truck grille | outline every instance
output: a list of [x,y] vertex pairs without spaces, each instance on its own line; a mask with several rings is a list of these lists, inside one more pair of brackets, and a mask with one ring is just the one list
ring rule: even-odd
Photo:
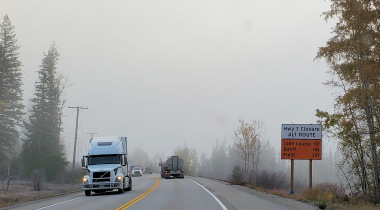
[[106,171],[102,172],[94,172],[93,175],[93,183],[100,182],[110,182],[110,173],[109,171]]

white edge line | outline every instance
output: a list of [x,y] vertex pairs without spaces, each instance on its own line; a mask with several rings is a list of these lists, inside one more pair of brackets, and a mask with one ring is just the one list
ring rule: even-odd
[[83,197],[85,196],[81,196],[79,197],[65,201],[58,203],[47,206],[40,208],[34,210],[39,210],[51,207],[62,204],[68,202],[78,199]]
[[188,180],[190,180],[197,184],[201,187],[213,197],[218,203],[222,208],[224,210],[228,210],[226,206],[224,206],[224,204],[213,194],[203,186],[197,182],[191,179]]

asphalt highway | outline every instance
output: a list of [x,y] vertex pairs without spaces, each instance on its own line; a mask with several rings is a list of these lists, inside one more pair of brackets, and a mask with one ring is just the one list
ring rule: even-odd
[[93,193],[89,196],[85,196],[83,192],[47,199],[31,202],[7,208],[8,209],[62,210],[76,209],[87,210],[100,210],[109,209],[122,210],[126,209],[135,210],[144,210],[148,209],[157,210],[192,210],[205,209],[209,210],[258,209],[272,210],[285,209],[317,209],[310,205],[288,199],[262,193],[249,189],[240,186],[230,185],[228,183],[199,177],[186,177],[183,179],[161,179],[158,173],[139,177],[133,177],[133,190],[119,194],[115,191],[95,194]]

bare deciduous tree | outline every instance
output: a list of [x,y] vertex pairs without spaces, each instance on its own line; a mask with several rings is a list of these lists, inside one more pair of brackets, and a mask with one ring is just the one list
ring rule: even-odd
[[239,151],[244,161],[244,173],[246,174],[248,173],[249,165],[250,160],[253,154],[253,150],[256,142],[257,140],[257,136],[254,130],[254,128],[253,124],[246,123],[243,118],[239,120],[240,125],[234,133],[235,137],[234,140],[234,144]]
[[175,151],[174,150],[174,154],[178,156],[184,160],[184,166],[183,168],[185,172],[185,174],[190,175],[195,175],[197,170],[198,164],[198,160],[197,151],[193,148],[188,148],[186,144],[181,148],[182,147],[177,147]]

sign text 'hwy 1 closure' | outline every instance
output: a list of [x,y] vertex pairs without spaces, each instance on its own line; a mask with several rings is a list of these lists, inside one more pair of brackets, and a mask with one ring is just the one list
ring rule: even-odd
[[308,159],[321,160],[322,148],[322,126],[319,124],[282,124],[281,137],[282,137],[281,146],[281,159]]
[[322,132],[322,126],[319,124],[282,124],[281,138],[284,139],[300,139],[304,140],[311,139],[317,139],[321,140]]

